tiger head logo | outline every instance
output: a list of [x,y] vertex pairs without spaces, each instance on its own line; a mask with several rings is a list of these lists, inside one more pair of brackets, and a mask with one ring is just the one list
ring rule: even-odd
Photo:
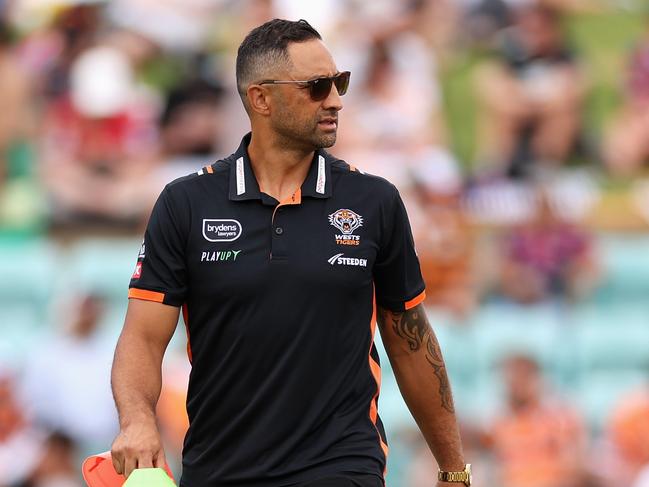
[[363,222],[363,218],[352,210],[346,209],[340,209],[328,216],[331,225],[339,229],[343,234],[347,235],[352,234],[354,230],[361,226]]

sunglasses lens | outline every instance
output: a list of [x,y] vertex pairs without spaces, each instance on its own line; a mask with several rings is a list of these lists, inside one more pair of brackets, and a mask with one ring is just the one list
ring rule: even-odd
[[327,98],[331,92],[332,84],[335,84],[338,94],[341,96],[345,94],[348,88],[350,79],[350,72],[346,71],[332,78],[321,78],[310,81],[310,95],[313,101],[321,101]]
[[350,77],[350,71],[345,72],[341,73],[335,78],[334,82],[336,86],[339,96],[345,95],[347,91],[349,85]]
[[321,101],[325,99],[329,94],[331,90],[332,82],[332,78],[320,78],[310,82],[310,94],[311,98],[315,101]]

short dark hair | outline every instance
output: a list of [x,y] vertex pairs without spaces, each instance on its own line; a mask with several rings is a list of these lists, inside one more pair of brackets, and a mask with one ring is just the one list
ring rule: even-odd
[[246,90],[250,84],[263,78],[268,68],[279,63],[291,64],[287,49],[290,43],[299,43],[314,39],[323,39],[318,31],[305,20],[292,21],[281,19],[273,19],[252,30],[245,38],[239,47],[236,62],[236,72],[237,88],[245,106],[246,102]]

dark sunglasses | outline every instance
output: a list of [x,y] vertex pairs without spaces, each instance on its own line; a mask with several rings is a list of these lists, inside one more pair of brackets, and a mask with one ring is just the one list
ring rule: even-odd
[[327,98],[331,91],[332,85],[335,85],[340,96],[344,95],[347,91],[349,84],[351,71],[345,71],[330,77],[322,77],[311,80],[264,80],[258,83],[259,85],[268,84],[300,84],[304,88],[308,88],[310,96],[313,101],[321,101]]

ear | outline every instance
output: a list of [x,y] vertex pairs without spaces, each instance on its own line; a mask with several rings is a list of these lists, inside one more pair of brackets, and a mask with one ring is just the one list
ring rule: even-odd
[[263,115],[268,115],[270,111],[270,94],[268,90],[261,85],[253,85],[248,86],[247,93],[247,98],[251,111]]

